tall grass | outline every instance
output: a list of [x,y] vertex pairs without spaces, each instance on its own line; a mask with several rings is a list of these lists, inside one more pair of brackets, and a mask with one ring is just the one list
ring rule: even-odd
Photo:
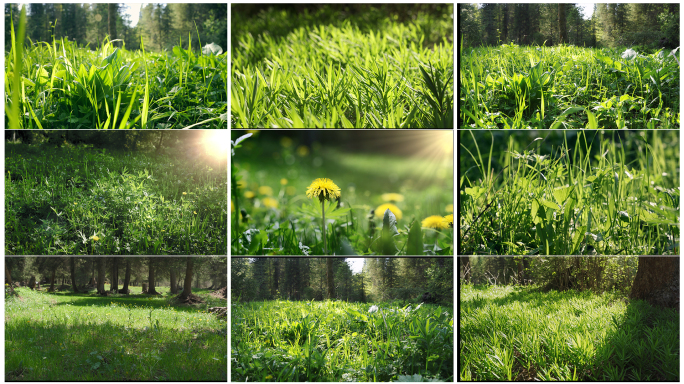
[[453,381],[453,309],[428,304],[399,307],[380,303],[372,310],[370,304],[356,304],[337,301],[309,302],[270,301],[233,304],[231,322],[231,381],[290,381],[362,381]]
[[[563,134],[558,147],[542,147],[543,137],[534,138],[526,134],[489,135],[481,132],[462,134],[462,172],[459,180],[461,212],[460,226],[461,236],[460,254],[530,254],[559,255],[623,254],[634,255],[679,254],[679,136],[677,131],[603,132],[569,131]],[[495,143],[506,150],[493,155]],[[483,157],[482,151],[489,144],[489,157]]]
[[623,50],[586,48],[564,45],[552,47],[526,47],[506,44],[495,47],[460,49],[460,96],[459,126],[475,128],[579,128],[638,129],[679,128],[680,70],[676,57],[669,56],[670,51],[641,55],[633,59],[624,59],[620,56]]
[[23,43],[24,19],[22,15],[16,37],[14,31],[14,24],[10,26],[12,41],[10,52],[6,57],[5,84],[7,120],[9,128],[31,129],[36,128],[94,129],[135,128],[165,129],[176,128],[227,128],[227,55],[198,55],[189,48],[184,50],[180,45],[173,48],[172,52],[151,53],[144,50],[144,43],[141,38],[141,51],[127,51],[122,41],[105,39],[97,49],[83,47],[64,39],[33,43],[25,48]]
[[676,310],[655,308],[642,301],[625,302],[619,294],[613,293],[596,294],[590,291],[578,292],[573,291],[544,293],[537,291],[535,286],[520,288],[509,286],[476,286],[461,284],[460,325],[461,343],[459,347],[460,381],[679,381],[679,314]]
[[388,19],[377,25],[375,30],[364,31],[348,19],[336,25],[320,25],[296,27],[283,37],[273,37],[266,31],[254,37],[251,33],[240,33],[238,43],[234,46],[231,65],[231,126],[237,128],[453,128],[453,45],[445,38],[431,47],[424,45],[425,34],[414,24],[393,22]]

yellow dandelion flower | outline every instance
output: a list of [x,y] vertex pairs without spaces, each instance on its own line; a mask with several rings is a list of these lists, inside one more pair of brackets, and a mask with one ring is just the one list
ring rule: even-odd
[[404,201],[404,196],[400,194],[396,193],[386,193],[381,195],[381,197],[383,201],[394,202],[400,202]]
[[77,205],[77,203],[75,202],[72,204]]
[[385,211],[388,209],[394,214],[397,220],[400,220],[403,216],[402,212],[398,207],[393,204],[390,203],[386,203],[379,206],[375,209],[375,215],[378,217],[382,219],[384,216]]
[[197,212],[195,211],[192,212],[196,215],[197,215]]
[[446,212],[454,213],[453,212],[453,204],[450,204],[446,206]]
[[187,192],[184,192],[181,194],[186,195],[187,195]]
[[421,222],[422,227],[428,228],[441,229],[446,229],[447,225],[445,221],[444,222],[444,217],[436,215],[433,215],[428,217]]
[[96,235],[95,235],[90,238],[94,241],[98,241],[101,239]]
[[444,218],[443,219],[445,224],[449,226],[451,228],[453,228],[453,214],[449,214],[451,215],[444,216]]
[[268,196],[272,196],[273,195],[273,191],[271,187],[269,186],[260,186],[258,189],[259,194]]
[[312,182],[312,183],[307,189],[306,193],[307,197],[311,198],[318,197],[321,202],[340,196],[340,189],[331,179],[325,178],[318,178]]
[[268,208],[278,208],[278,202],[276,199],[269,197],[265,197],[267,198],[263,198],[262,201],[263,205]]
[[251,191],[248,191],[244,192],[244,197],[250,199],[255,197],[257,195],[253,192]]
[[282,185],[286,185],[288,184],[288,180],[286,178],[282,178],[280,181],[281,186]]

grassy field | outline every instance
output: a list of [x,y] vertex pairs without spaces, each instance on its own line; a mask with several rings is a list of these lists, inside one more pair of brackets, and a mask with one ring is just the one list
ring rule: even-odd
[[462,133],[461,170],[459,185],[462,216],[459,225],[461,235],[460,254],[552,255],[654,255],[679,253],[679,133],[675,131],[608,132],[558,131],[538,137],[526,133],[494,135],[482,131]]
[[[231,247],[233,255],[325,255],[323,240],[321,206],[317,198],[308,198],[306,194],[308,188],[316,178],[328,177],[341,189],[340,204],[334,199],[327,202],[325,210],[327,254],[348,255],[352,254],[415,255],[453,254],[453,230],[447,221],[453,213],[453,157],[440,145],[453,143],[452,133],[407,132],[396,145],[411,145],[428,152],[435,157],[414,157],[367,152],[356,153],[337,147],[332,144],[296,145],[291,138],[271,131],[262,131],[257,136],[246,139],[236,151],[232,163],[232,201],[231,216],[232,224]],[[389,208],[395,221],[384,224],[384,214]],[[243,134],[237,131],[232,133],[235,139]],[[385,135],[389,139],[398,139],[396,135]],[[362,136],[353,136],[363,141]]]
[[144,254],[225,255],[227,251],[227,227],[226,164],[213,166],[203,161],[190,161],[179,153],[164,155],[157,155],[140,152],[116,152],[84,146],[67,146],[59,148],[47,145],[7,144],[5,152],[5,254],[51,255],[56,254],[79,255],[84,254],[129,255]]
[[233,37],[231,69],[231,128],[453,128],[453,44],[449,40],[453,30],[453,5],[450,11],[438,16],[419,13],[415,22],[399,22],[375,9],[369,9],[365,19],[340,12],[321,10],[315,14],[291,12],[269,8],[253,18],[233,16],[231,30]]
[[15,44],[15,36],[23,42],[24,26],[21,22],[18,29],[11,27],[12,47],[5,57],[6,127],[16,129],[46,128],[85,129],[132,128],[139,129],[204,128],[227,128],[227,53],[210,55],[177,46],[170,52],[156,53],[142,51],[130,51],[116,45],[117,40],[110,42],[106,40],[97,48],[78,46],[64,39],[50,43],[41,42],[25,47]]
[[511,44],[494,47],[465,49],[460,50],[460,93],[461,107],[458,118],[458,125],[470,128],[513,128],[528,129],[563,128],[652,129],[661,128],[678,129],[680,122],[680,66],[669,50],[640,55],[632,59],[621,57],[626,49],[605,49],[585,48],[565,45],[552,47],[528,47]]
[[[167,295],[169,287],[156,287],[163,296],[151,296],[138,294],[103,297],[94,294],[50,293],[17,287],[18,297],[7,298],[5,306],[5,381],[16,381],[227,381],[227,323],[206,311],[207,307],[226,306],[226,301],[208,295],[208,290],[193,290],[207,302],[199,306],[178,305]],[[138,292],[137,287],[133,287],[132,291]]]
[[602,381],[679,381],[679,312],[674,310],[654,308],[642,301],[626,301],[617,294],[605,293],[598,295],[590,291],[579,292],[571,291],[542,293],[531,287],[461,285],[460,324],[461,343],[459,347],[460,370],[459,379],[466,381]]
[[338,301],[311,302],[269,301],[232,304],[231,331],[231,381],[333,381],[426,381],[430,379],[438,381],[453,381],[453,309],[429,304],[399,306],[379,302],[373,311],[371,304],[355,304]]

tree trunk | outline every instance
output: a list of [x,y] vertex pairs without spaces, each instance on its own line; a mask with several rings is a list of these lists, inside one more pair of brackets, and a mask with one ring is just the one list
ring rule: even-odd
[[638,258],[638,267],[636,276],[631,291],[630,298],[644,300],[650,303],[651,305],[679,309],[679,257],[647,257],[643,256]]
[[155,289],[155,283],[154,262],[154,258],[150,256],[148,266],[149,271],[148,280],[149,285],[147,294],[158,294],[158,293]]
[[110,289],[111,291],[116,293],[118,290],[118,268],[119,268],[118,264],[119,258],[115,257],[111,260],[113,261],[112,270],[112,275]]
[[567,33],[566,19],[565,8],[565,4],[559,3],[558,6],[558,18],[560,37],[560,44],[567,44],[568,40]]
[[273,262],[274,260],[273,283],[273,290],[272,294],[274,297],[278,295],[279,287],[279,279],[278,281],[279,273],[279,259],[274,257]]
[[[116,23],[117,15],[118,15],[117,8],[117,3],[108,3],[108,30],[110,41],[117,39]],[[119,44],[118,43],[113,44]]]
[[35,276],[32,275],[30,278],[29,282],[29,286],[32,290],[36,288],[36,280]]
[[7,266],[7,264],[5,264],[6,282],[7,285],[8,283],[12,295],[16,294],[14,290],[14,285],[12,281],[11,275]]
[[332,300],[334,297],[335,292],[334,287],[333,265],[333,258],[328,258],[326,259],[327,271],[328,299]]
[[176,272],[174,267],[171,267],[170,270],[170,290],[172,294],[177,294],[176,276]]
[[128,294],[129,292],[129,287],[131,271],[131,264],[130,259],[126,258],[126,267],[124,283],[123,288],[122,290],[124,294]]
[[459,259],[461,271],[461,275],[465,281],[470,282],[471,274],[471,267],[469,261],[469,257],[467,256],[460,256]]
[[187,257],[187,263],[185,279],[184,284],[184,289],[180,296],[180,299],[183,300],[187,299],[191,293],[192,284],[193,266],[193,257]]
[[79,292],[77,287],[75,269],[75,257],[70,257],[70,269],[73,292],[77,293]]
[[55,281],[56,269],[56,268],[52,270],[51,277],[51,283],[50,287],[48,291],[50,292],[54,292]]
[[97,293],[102,295],[106,294],[104,286],[105,274],[105,257],[97,257],[97,270],[98,274],[97,281]]

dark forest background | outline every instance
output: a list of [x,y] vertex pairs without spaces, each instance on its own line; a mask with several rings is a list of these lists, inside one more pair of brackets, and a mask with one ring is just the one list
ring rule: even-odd
[[679,44],[679,4],[627,3],[595,4],[590,19],[583,19],[581,9],[574,4],[558,4],[529,3],[525,4],[458,4],[459,32],[463,47],[482,46],[489,46],[512,43],[523,45],[551,45],[563,43],[589,47],[628,47],[639,46],[643,49],[653,49],[659,47],[676,48]]
[[[188,48],[188,37],[192,38],[192,48],[196,50],[205,45],[214,42],[227,52],[227,4],[188,3],[145,4],[140,13],[140,18],[135,27],[131,27],[130,16],[122,11],[123,4],[49,4],[33,3],[27,5],[27,18],[26,43],[47,42],[63,38],[94,49],[101,44],[107,35],[111,40],[120,39],[124,41],[127,50],[140,50],[140,36],[144,38],[145,50],[160,51],[178,45],[181,39],[183,48]],[[14,23],[15,32],[18,27],[20,12],[20,4],[5,4],[5,48],[8,52],[11,45],[10,30],[10,23]]]
[[294,300],[315,300],[334,299],[357,302],[372,302],[398,300],[431,302],[448,305],[453,305],[453,258],[364,258],[365,262],[361,273],[353,273],[345,258],[231,258],[231,292],[233,300],[244,301],[283,299]]

